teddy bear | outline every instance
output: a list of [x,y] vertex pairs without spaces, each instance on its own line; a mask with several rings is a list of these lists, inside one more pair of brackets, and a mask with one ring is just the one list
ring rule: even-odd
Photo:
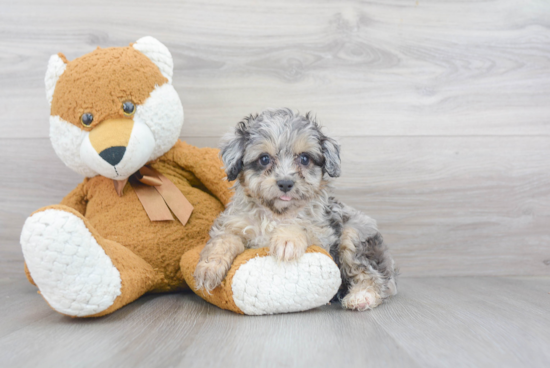
[[71,169],[86,178],[58,204],[38,209],[26,221],[21,232],[21,244],[25,262],[25,273],[51,308],[62,314],[73,317],[99,317],[113,312],[145,294],[191,290],[207,301],[221,308],[242,314],[256,315],[302,311],[326,304],[337,292],[341,282],[339,270],[328,253],[313,245],[299,261],[277,263],[266,248],[247,250],[236,258],[222,284],[211,292],[196,290],[193,275],[202,249],[209,238],[209,229],[218,215],[231,200],[232,192],[217,149],[195,147],[179,140],[184,114],[181,101],[172,84],[173,60],[168,48],[152,37],[144,37],[126,47],[99,48],[70,62],[62,53],[50,57],[45,79],[46,94],[50,107],[50,139],[57,156]]

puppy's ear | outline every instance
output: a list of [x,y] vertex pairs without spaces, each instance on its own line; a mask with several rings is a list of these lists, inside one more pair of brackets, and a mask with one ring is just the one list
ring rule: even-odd
[[341,172],[340,147],[334,139],[324,136],[322,139],[321,143],[324,160],[323,170],[331,177],[339,177]]
[[223,138],[222,142],[220,155],[224,165],[228,181],[232,181],[236,179],[243,167],[243,158],[245,146],[248,135],[248,126],[247,122],[240,122],[233,133],[228,134]]

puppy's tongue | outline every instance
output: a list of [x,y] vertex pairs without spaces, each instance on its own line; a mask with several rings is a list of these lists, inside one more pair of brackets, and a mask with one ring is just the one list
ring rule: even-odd
[[290,201],[291,199],[291,197],[287,195],[284,195],[279,198],[280,199],[284,201]]

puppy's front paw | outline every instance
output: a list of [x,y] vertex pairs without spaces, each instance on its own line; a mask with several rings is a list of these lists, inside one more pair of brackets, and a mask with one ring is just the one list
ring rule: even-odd
[[372,309],[381,304],[382,300],[378,294],[373,291],[363,290],[351,290],[341,301],[342,306],[347,309],[355,310],[360,311],[364,311]]
[[287,230],[285,231],[281,231],[275,234],[271,239],[270,253],[279,261],[291,261],[300,258],[305,252],[308,246],[306,234],[301,231],[297,231],[293,233]]
[[208,292],[209,292],[219,286],[229,270],[230,264],[221,258],[215,257],[210,257],[210,259],[205,259],[200,261],[197,266],[194,273],[195,284],[197,290],[204,288]]

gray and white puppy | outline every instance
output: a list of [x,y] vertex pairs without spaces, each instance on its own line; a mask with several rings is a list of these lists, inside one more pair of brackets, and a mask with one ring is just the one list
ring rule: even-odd
[[216,220],[210,232],[211,238],[201,253],[200,259],[194,275],[198,289],[212,290],[221,283],[236,256],[248,248],[269,247],[272,255],[281,261],[292,261],[302,256],[309,245],[318,245],[330,252],[340,268],[343,280],[341,294],[342,305],[347,309],[366,310],[377,306],[386,298],[397,293],[394,263],[378,231],[375,220],[335,199],[330,193],[331,179],[340,176],[340,148],[336,141],[322,134],[320,127],[310,115],[302,116],[288,109],[265,110],[259,115],[246,117],[222,143],[221,154],[229,181],[237,179],[234,187],[235,195],[225,211]]

